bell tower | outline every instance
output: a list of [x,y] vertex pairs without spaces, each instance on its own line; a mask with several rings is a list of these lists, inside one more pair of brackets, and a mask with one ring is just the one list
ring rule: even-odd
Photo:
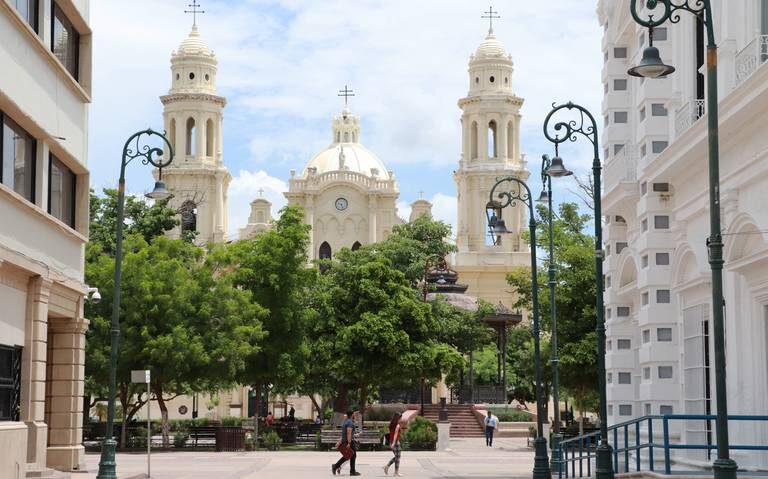
[[227,188],[232,177],[223,163],[222,142],[223,109],[227,100],[218,94],[216,86],[217,62],[215,54],[201,37],[196,20],[188,36],[171,56],[171,86],[168,94],[160,97],[164,110],[164,123],[168,138],[174,148],[175,158],[171,166],[163,170],[163,179],[174,196],[170,204],[181,213],[181,225],[171,232],[172,236],[178,237],[188,232],[196,232],[196,243],[202,244],[223,241],[228,227],[227,214]]
[[[520,232],[527,227],[525,206],[519,203],[504,209],[502,214],[508,228],[512,233],[503,237],[495,246],[488,230],[485,213],[491,189],[500,176],[513,176],[526,181],[529,175],[520,146],[520,127],[523,99],[515,95],[512,85],[513,60],[494,33],[492,23],[487,35],[470,58],[468,70],[469,88],[467,96],[457,102],[461,110],[462,148],[458,169],[454,173],[458,196],[457,226],[457,253],[455,259],[455,268],[470,285],[470,293],[493,302],[509,303],[505,277],[510,267],[527,264],[528,248],[521,240]],[[498,17],[490,15],[491,22]]]

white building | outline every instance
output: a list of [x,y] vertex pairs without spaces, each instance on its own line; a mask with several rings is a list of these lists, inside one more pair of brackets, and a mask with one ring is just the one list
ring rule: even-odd
[[[654,30],[654,45],[660,49],[663,61],[678,68],[669,78],[654,80],[629,77],[626,69],[637,64],[648,41],[648,32],[634,23],[626,0],[599,0],[598,18],[605,31],[602,44],[604,59],[603,143],[605,166],[603,209],[605,216],[605,281],[606,289],[608,412],[610,424],[649,414],[716,412],[710,276],[706,243],[709,234],[706,101],[704,57],[706,37],[695,17],[682,11],[679,24],[668,23]],[[762,0],[713,1],[715,32],[719,46],[720,184],[724,240],[728,406],[730,414],[765,414],[768,409],[768,214],[768,137],[764,132],[768,117],[768,1]],[[742,422],[729,425],[732,444],[768,444],[768,425]],[[714,424],[688,420],[679,426],[683,442],[714,442]],[[741,467],[768,460],[755,454],[732,453]],[[694,453],[693,458],[708,460],[705,453]]]
[[85,332],[89,322],[82,316],[87,287],[84,283],[84,249],[88,234],[89,210],[88,206],[89,176],[87,167],[88,105],[91,100],[91,35],[88,0],[0,0],[0,235],[0,452],[0,478],[47,477],[46,469],[77,470],[83,466],[82,420]]

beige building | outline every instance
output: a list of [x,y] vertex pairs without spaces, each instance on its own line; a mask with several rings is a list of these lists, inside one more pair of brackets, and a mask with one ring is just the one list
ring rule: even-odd
[[360,143],[360,118],[352,114],[346,106],[340,115],[334,118],[332,124],[332,143],[313,157],[298,176],[292,170],[289,182],[289,190],[285,195],[290,204],[298,204],[304,208],[306,223],[312,226],[311,238],[308,255],[311,260],[330,258],[333,253],[344,247],[355,249],[362,245],[384,240],[391,232],[393,226],[404,223],[398,216],[396,204],[399,196],[399,190],[393,171],[389,170],[377,156]]
[[84,297],[89,292],[84,282],[84,248],[89,230],[87,148],[88,105],[91,100],[91,35],[88,0],[0,0],[0,209],[0,429],[0,478],[40,477],[49,468],[75,471],[83,466],[84,449],[81,445],[84,362],[84,334],[89,323],[83,316]]
[[461,281],[469,285],[468,294],[484,299],[495,304],[500,302],[510,306],[511,297],[505,275],[514,268],[530,265],[530,251],[519,235],[527,226],[525,205],[520,202],[501,211],[507,227],[514,234],[506,235],[497,245],[489,235],[485,213],[490,193],[498,177],[510,176],[526,181],[529,175],[520,147],[520,109],[524,101],[515,95],[512,86],[513,63],[511,57],[491,29],[485,39],[469,59],[469,91],[467,96],[459,100],[458,104],[462,111],[462,151],[459,166],[454,175],[458,193],[458,206],[456,240],[458,250],[454,262],[454,268],[460,275]]
[[197,232],[196,243],[201,244],[224,241],[228,226],[227,217],[227,189],[232,176],[223,164],[222,141],[223,110],[227,99],[218,95],[216,87],[217,61],[215,54],[201,37],[196,23],[188,36],[171,56],[171,87],[168,94],[161,97],[164,108],[164,127],[176,156],[171,165],[163,170],[163,177],[169,190],[174,193],[170,205],[181,212],[181,224],[171,232],[171,236],[179,237],[183,231]]

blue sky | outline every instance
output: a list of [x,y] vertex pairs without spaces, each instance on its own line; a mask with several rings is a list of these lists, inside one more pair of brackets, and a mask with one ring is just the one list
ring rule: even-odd
[[[233,177],[230,193],[230,233],[243,226],[249,212],[249,203],[263,187],[276,208],[286,203],[282,196],[291,168],[300,171],[313,154],[330,144],[330,120],[343,106],[336,92],[347,84],[356,91],[349,108],[362,119],[361,141],[395,171],[400,185],[401,215],[407,216],[407,205],[419,197],[419,192],[434,203],[435,217],[454,223],[456,189],[452,177],[460,156],[460,112],[456,103],[468,90],[467,61],[487,32],[487,21],[480,18],[488,3],[468,0],[204,0],[201,7],[207,12],[198,19],[201,34],[219,58],[218,92],[227,98],[224,127],[224,160]],[[148,127],[162,128],[162,108],[158,97],[166,93],[170,85],[170,54],[187,35],[193,19],[184,13],[188,0],[134,0],[130,2],[104,1],[92,3],[92,24],[94,31],[94,80],[91,110],[89,163],[93,188],[115,187],[122,144],[134,131]],[[502,18],[495,21],[495,32],[516,61],[512,87],[523,99],[522,149],[530,161],[532,188],[538,193],[540,154],[553,152],[540,130],[552,103],[572,100],[585,106],[600,118],[602,52],[594,2],[551,0],[536,2],[506,0],[493,2]],[[583,141],[560,150],[569,167],[587,175],[592,152]],[[128,191],[140,193],[151,188],[150,170],[137,164],[129,166]],[[574,182],[559,182],[555,198],[573,200]]]

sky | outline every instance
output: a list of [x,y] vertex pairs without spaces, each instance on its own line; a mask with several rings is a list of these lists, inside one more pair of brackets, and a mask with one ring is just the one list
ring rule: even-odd
[[[472,0],[200,0],[205,13],[197,17],[201,35],[218,57],[218,93],[228,99],[224,114],[224,162],[233,177],[229,191],[229,235],[245,225],[253,199],[261,188],[273,205],[273,215],[283,204],[290,169],[301,171],[314,154],[331,144],[331,120],[344,105],[336,93],[347,85],[356,92],[350,103],[351,112],[361,117],[361,142],[378,155],[396,175],[400,189],[399,214],[407,219],[410,205],[421,194],[433,203],[433,216],[456,225],[456,187],[451,173],[458,167],[461,145],[459,99],[468,94],[468,58],[488,33],[488,20],[481,19],[489,4]],[[98,190],[116,185],[123,143],[135,131],[149,127],[162,131],[162,106],[158,97],[167,93],[171,83],[170,54],[191,31],[192,17],[185,13],[191,0],[92,1],[91,24],[94,31],[93,98],[90,113],[90,165],[92,186]],[[512,56],[515,66],[512,82],[516,95],[525,99],[520,146],[530,162],[532,191],[539,192],[540,154],[554,152],[542,133],[542,122],[554,104],[574,100],[600,117],[602,52],[601,31],[596,18],[596,2],[568,0],[523,1],[497,0],[492,4],[502,18],[494,21],[494,31]],[[560,149],[567,166],[583,177],[590,172],[592,146],[582,139]],[[129,165],[127,190],[141,194],[153,187],[150,169],[137,163]],[[555,201],[578,201],[574,180],[558,180]]]

